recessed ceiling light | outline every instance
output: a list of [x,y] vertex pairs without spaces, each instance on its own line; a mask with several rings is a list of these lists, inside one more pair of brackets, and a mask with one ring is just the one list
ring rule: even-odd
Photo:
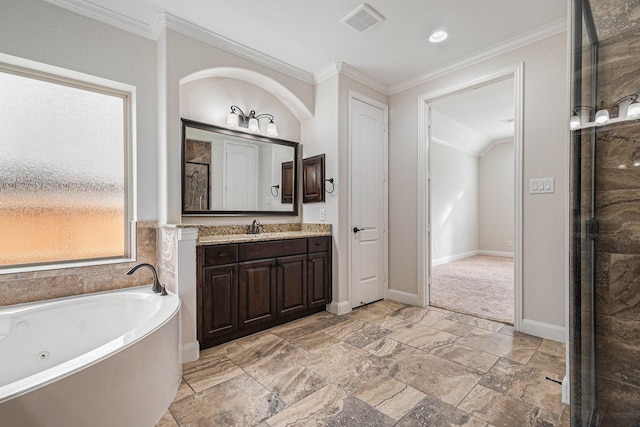
[[448,34],[444,31],[440,30],[435,32],[429,37],[429,41],[433,43],[438,43],[443,41],[447,38]]
[[514,122],[514,118],[504,118],[499,120],[502,122],[505,123],[512,123]]

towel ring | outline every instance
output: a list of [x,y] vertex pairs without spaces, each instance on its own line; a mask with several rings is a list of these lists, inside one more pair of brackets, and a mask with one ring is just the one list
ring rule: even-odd
[[334,192],[335,188],[334,183],[334,179],[332,178],[328,179],[325,179],[325,182],[327,182],[331,184],[331,189],[330,191],[325,189],[326,192],[330,194]]
[[[280,185],[275,185],[271,186],[271,193],[274,198],[277,198],[279,194],[279,191]],[[274,192],[274,188],[275,190],[275,195]]]

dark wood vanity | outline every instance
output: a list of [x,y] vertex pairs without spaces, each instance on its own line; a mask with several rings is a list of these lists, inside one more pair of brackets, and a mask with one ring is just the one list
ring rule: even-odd
[[197,248],[198,275],[197,280],[197,316],[198,338],[202,349],[210,347],[324,310],[331,299],[331,236],[314,237],[241,243],[202,245]]

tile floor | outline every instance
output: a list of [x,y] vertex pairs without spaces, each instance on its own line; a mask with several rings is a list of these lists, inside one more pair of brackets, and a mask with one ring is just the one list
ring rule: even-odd
[[209,426],[359,426],[475,426],[518,427],[569,426],[569,408],[561,403],[561,385],[546,378],[562,380],[565,369],[565,348],[562,344],[515,332],[511,326],[435,308],[423,309],[389,301],[382,301],[355,310],[347,315],[337,316],[324,312],[203,351],[198,361],[184,365],[183,381],[171,406],[156,426],[160,427]]

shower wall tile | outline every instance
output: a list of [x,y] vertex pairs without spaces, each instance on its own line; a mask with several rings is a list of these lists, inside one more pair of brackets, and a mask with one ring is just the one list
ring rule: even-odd
[[[607,277],[598,277],[597,284],[597,295],[596,305],[598,314],[606,314],[628,319],[636,320],[640,319],[640,255],[610,254],[607,265],[602,266],[602,275]],[[596,271],[600,270],[597,266]]]
[[640,2],[637,0],[613,1],[609,0],[590,0],[590,4],[595,23],[598,29],[598,33],[601,40],[606,40],[627,33],[633,29],[637,30],[638,26],[637,22],[640,16]]
[[[599,184],[598,175],[604,170],[610,169],[618,171],[623,174],[622,177],[626,177],[629,172],[638,170],[640,168],[632,166],[637,162],[640,162],[640,135],[638,135],[638,126],[640,123],[635,121],[612,125],[608,128],[599,130],[595,149],[596,159],[596,187]],[[621,188],[629,188],[628,185],[632,183],[623,179],[615,183],[613,187],[600,187],[599,190],[610,189],[616,189],[618,185],[625,185]]]
[[600,232],[606,234],[625,234],[627,239],[640,240],[640,207],[640,192],[636,189],[625,189],[623,190],[611,190],[596,192],[596,217],[600,224]]
[[636,426],[640,425],[640,388],[636,387],[632,385],[619,382],[603,376],[597,376],[596,380],[597,386],[597,405],[600,416],[599,427],[609,427]]
[[596,315],[596,356],[597,372],[599,376],[606,377],[613,380],[640,387],[640,343],[640,321],[621,318],[613,316]]
[[26,272],[0,275],[0,306],[39,301],[56,298],[144,285],[152,283],[152,276],[149,270],[141,270],[130,276],[126,275],[127,271],[138,263],[145,262],[156,265],[156,242],[157,226],[155,222],[137,222],[136,227],[136,262],[130,262],[83,267],[77,267]]
[[639,88],[640,77],[637,72],[638,60],[640,56],[640,33],[637,28],[636,31],[632,33],[623,34],[617,37],[602,41],[599,46],[598,89],[598,107],[603,103],[606,108],[611,108],[616,101],[625,96],[636,93]]

